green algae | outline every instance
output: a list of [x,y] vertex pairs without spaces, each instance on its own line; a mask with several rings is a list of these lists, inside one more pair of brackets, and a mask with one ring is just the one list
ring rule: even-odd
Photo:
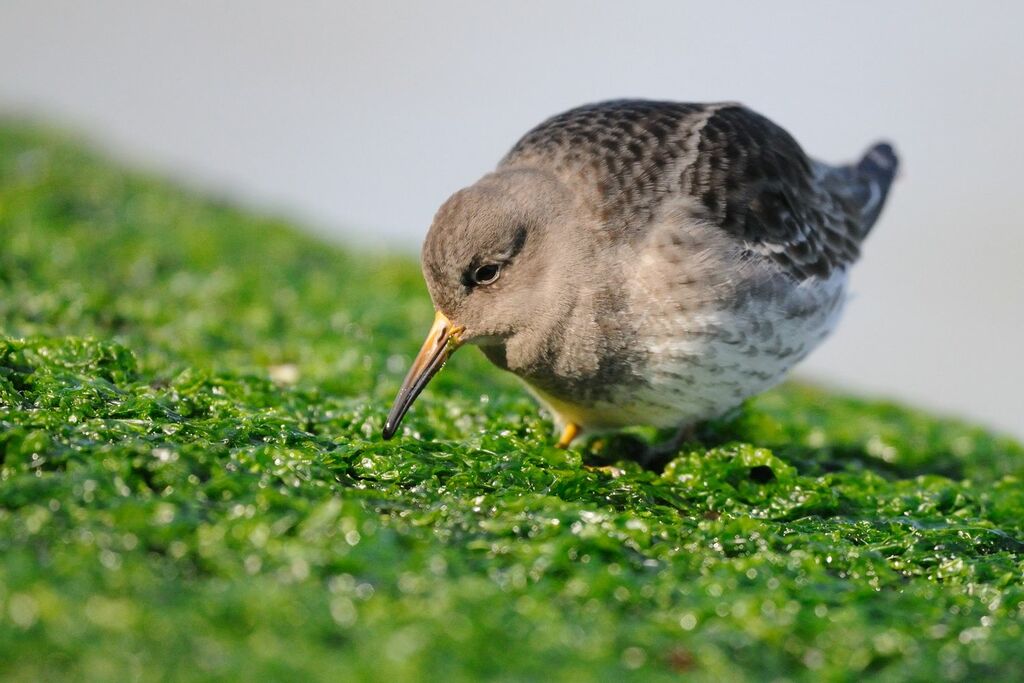
[[[553,679],[922,679],[1011,678],[1024,668],[1024,448],[984,430],[883,402],[859,400],[793,384],[751,401],[734,417],[707,425],[663,471],[651,473],[619,457],[636,444],[629,435],[612,439],[600,456],[551,448],[551,425],[510,379],[472,352],[456,357],[406,419],[403,437],[385,444],[378,437],[386,409],[432,313],[414,263],[399,257],[341,251],[298,233],[284,221],[260,217],[109,164],[54,134],[11,122],[0,127],[0,674],[3,680],[80,679]],[[583,462],[613,462],[625,472],[615,479]]]

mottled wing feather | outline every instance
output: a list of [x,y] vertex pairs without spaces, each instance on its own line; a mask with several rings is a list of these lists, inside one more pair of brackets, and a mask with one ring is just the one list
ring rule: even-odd
[[[824,277],[858,259],[860,243],[877,214],[876,207],[860,206],[872,198],[871,178],[860,172],[861,165],[836,169],[811,160],[787,132],[764,117],[737,104],[696,104],[631,100],[622,100],[584,106],[553,117],[526,134],[502,161],[502,166],[526,165],[543,166],[584,189],[593,208],[610,229],[642,230],[667,198],[689,197],[702,214],[742,243],[749,252],[770,258],[798,280],[813,276]],[[882,200],[889,184],[880,187]]]
[[811,161],[788,133],[758,114],[737,106],[720,109],[708,120],[701,133],[700,153],[696,162],[689,170],[685,190],[700,201],[710,218],[730,234],[742,240],[746,248],[771,258],[800,278],[813,275],[826,276],[834,269],[857,259],[860,233],[855,221],[846,218],[824,189],[818,187]]

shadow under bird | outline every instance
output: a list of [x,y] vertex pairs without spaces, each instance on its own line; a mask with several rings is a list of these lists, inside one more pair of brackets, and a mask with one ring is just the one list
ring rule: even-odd
[[783,128],[736,103],[697,104],[623,99],[579,107],[548,119],[522,137],[493,172],[454,194],[439,208],[422,248],[422,268],[437,316],[403,383],[384,426],[383,438],[391,438],[414,400],[459,345],[474,344],[498,367],[516,374],[553,416],[564,448],[583,433],[598,433],[633,425],[679,428],[679,437],[697,422],[718,416],[777,383],[835,328],[844,302],[848,272],[883,207],[899,163],[889,144],[875,144],[858,163],[836,167],[811,159]]

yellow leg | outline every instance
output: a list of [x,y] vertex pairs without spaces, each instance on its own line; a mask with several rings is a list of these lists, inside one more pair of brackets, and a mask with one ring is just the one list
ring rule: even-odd
[[580,432],[580,428],[576,423],[568,422],[565,427],[560,438],[555,447],[563,449],[568,448],[573,440],[577,437]]

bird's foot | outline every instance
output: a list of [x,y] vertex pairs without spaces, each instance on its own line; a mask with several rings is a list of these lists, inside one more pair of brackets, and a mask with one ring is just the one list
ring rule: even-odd
[[591,472],[607,474],[610,478],[618,478],[625,474],[625,470],[611,465],[599,466],[584,464],[583,468]]
[[[557,448],[564,449],[569,448],[571,444],[579,435],[581,430],[578,424],[571,423],[567,423],[556,445]],[[583,466],[585,470],[592,472],[605,474],[611,478],[617,478],[625,474],[625,470],[611,465],[592,465],[584,463]],[[600,440],[596,443],[604,444]]]

